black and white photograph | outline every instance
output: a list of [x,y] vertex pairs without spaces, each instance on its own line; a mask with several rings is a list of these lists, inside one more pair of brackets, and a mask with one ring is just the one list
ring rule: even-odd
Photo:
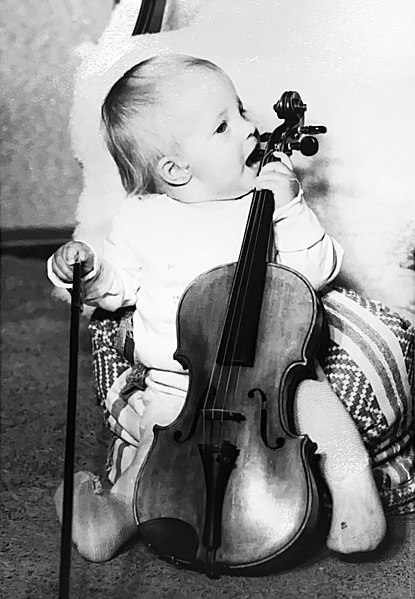
[[415,108],[415,5],[412,0],[189,0],[3,0],[1,15],[1,203],[0,596],[14,599],[415,599]]

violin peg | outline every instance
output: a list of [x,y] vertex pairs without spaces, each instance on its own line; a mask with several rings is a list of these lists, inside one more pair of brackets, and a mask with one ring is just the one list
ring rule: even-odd
[[327,132],[327,127],[320,125],[316,126],[312,125],[307,125],[309,126],[303,126],[299,128],[299,133],[301,134],[310,135],[323,134]]
[[313,156],[318,152],[319,146],[318,140],[312,136],[306,136],[301,139],[299,146],[300,151],[303,155],[308,156]]

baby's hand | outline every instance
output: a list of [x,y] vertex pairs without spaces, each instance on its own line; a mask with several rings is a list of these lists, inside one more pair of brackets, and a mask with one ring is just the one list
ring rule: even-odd
[[280,208],[294,199],[298,194],[301,188],[300,183],[295,173],[290,159],[285,153],[275,151],[274,154],[278,159],[265,165],[261,170],[256,181],[256,188],[268,190],[272,192],[274,196],[276,208]]
[[69,283],[73,281],[73,266],[76,260],[76,256],[78,255],[78,259],[81,264],[81,272],[83,277],[92,271],[94,266],[94,254],[87,244],[77,241],[70,241],[58,249],[53,255],[51,267],[54,274],[62,281],[66,283]]

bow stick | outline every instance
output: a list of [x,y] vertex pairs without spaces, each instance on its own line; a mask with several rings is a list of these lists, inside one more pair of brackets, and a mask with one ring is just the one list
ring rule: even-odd
[[74,459],[75,437],[77,392],[78,358],[79,338],[79,328],[80,314],[82,310],[81,285],[81,264],[76,254],[73,270],[73,287],[72,285],[69,361],[68,390],[66,435],[64,477],[63,508],[63,513],[61,535],[61,541],[59,585],[59,599],[69,599],[70,585],[70,576],[72,533],[73,500],[74,472]]

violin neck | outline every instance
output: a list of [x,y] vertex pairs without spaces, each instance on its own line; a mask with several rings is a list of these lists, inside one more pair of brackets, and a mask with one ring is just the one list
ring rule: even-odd
[[217,361],[218,365],[231,365],[254,366],[257,335],[265,281],[270,242],[272,220],[274,209],[274,200],[272,192],[261,190],[254,193],[240,254],[236,268],[223,331],[218,353]]

